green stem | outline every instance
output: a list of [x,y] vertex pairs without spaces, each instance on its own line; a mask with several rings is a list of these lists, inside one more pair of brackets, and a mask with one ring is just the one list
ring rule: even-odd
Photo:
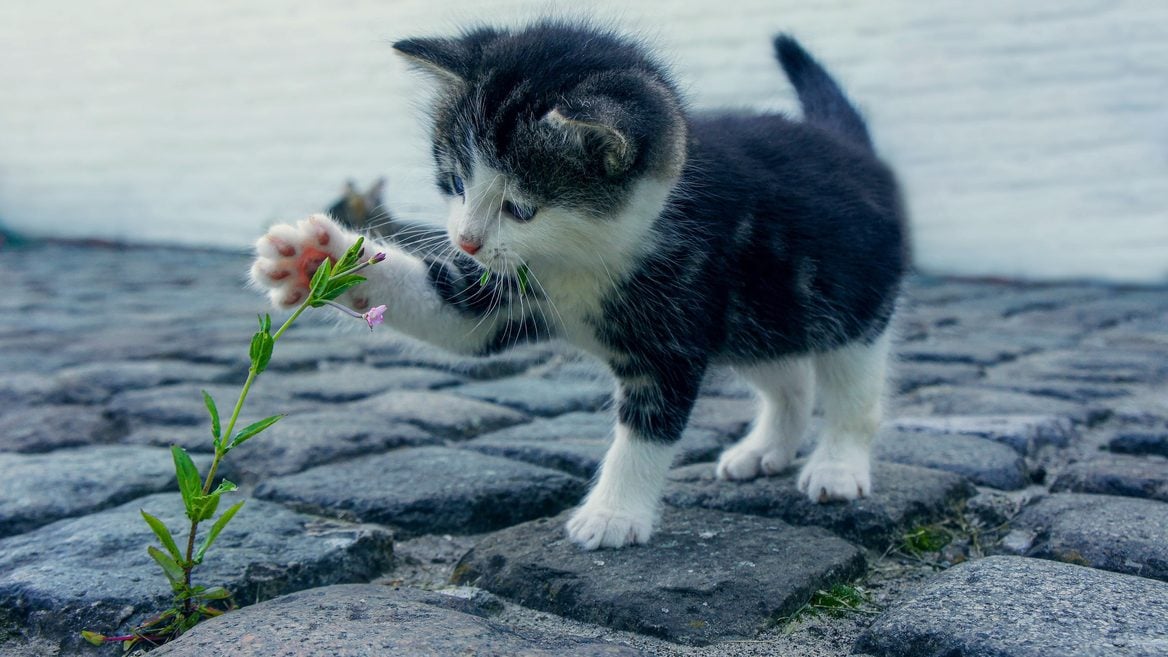
[[[204,496],[209,493],[220,463],[226,452],[225,446],[232,435],[250,389],[258,374],[253,364],[242,388],[225,431],[221,434],[222,438],[214,456],[203,487]],[[191,584],[191,574],[195,565],[193,561],[194,547],[199,521],[191,521],[183,567],[185,588],[189,591]],[[272,337],[273,345],[310,305],[313,297],[309,296],[283,324]],[[193,600],[188,598],[183,603],[184,612],[189,615],[193,610]]]

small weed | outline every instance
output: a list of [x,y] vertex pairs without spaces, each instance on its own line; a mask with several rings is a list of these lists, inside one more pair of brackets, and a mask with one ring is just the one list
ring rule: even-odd
[[815,592],[807,603],[788,616],[778,619],[778,623],[785,624],[785,631],[790,631],[795,623],[806,618],[812,618],[824,615],[836,618],[854,614],[874,614],[879,612],[874,609],[867,591],[861,587],[847,584],[836,584],[828,589],[821,589]]
[[184,552],[166,523],[142,509],[140,514],[160,543],[146,547],[148,554],[160,567],[172,591],[172,606],[148,619],[125,634],[109,635],[91,631],[81,631],[82,638],[97,646],[113,643],[121,644],[125,652],[137,647],[156,646],[177,638],[203,620],[220,615],[234,608],[232,593],[222,586],[193,585],[193,573],[204,561],[208,551],[222,531],[244,504],[241,500],[220,513],[196,549],[198,530],[214,518],[222,497],[237,490],[236,485],[224,479],[213,488],[219,466],[228,453],[279,421],[284,415],[273,415],[236,431],[237,424],[252,385],[269,364],[276,342],[307,308],[332,306],[367,323],[370,329],[382,323],[385,306],[378,306],[362,314],[334,302],[343,292],[367,280],[356,273],[385,259],[384,252],[365,260],[361,259],[363,239],[359,239],[338,261],[324,260],[312,278],[308,297],[273,334],[270,315],[259,318],[259,330],[253,334],[249,350],[250,365],[246,379],[226,423],[222,423],[218,406],[210,394],[203,390],[203,400],[210,418],[214,455],[206,475],[201,474],[185,448],[172,446],[177,482],[189,523]]
[[928,525],[919,527],[903,536],[901,550],[913,556],[919,557],[925,554],[939,552],[955,539],[953,532],[940,525]]

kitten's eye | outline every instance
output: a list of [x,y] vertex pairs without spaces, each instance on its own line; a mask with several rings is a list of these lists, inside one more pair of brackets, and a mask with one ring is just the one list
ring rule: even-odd
[[529,207],[515,204],[510,201],[504,201],[501,208],[514,219],[521,222],[527,222],[532,220],[537,212],[537,208]]
[[463,180],[456,174],[450,174],[450,184],[456,195],[465,197],[465,190]]

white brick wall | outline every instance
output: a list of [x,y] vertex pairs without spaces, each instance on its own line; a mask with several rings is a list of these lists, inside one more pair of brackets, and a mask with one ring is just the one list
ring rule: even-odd
[[[554,4],[499,0],[397,0],[197,2],[3,0],[0,14],[0,222],[30,233],[244,246],[268,223],[320,209],[351,175],[365,182],[388,173],[390,205],[405,216],[440,217],[429,177],[425,135],[417,107],[426,87],[397,62],[387,43],[398,37],[446,32],[473,19],[510,20],[557,8]],[[920,263],[933,271],[1033,277],[1096,277],[1150,281],[1168,278],[1168,3],[1161,0],[938,1],[896,0],[722,0],[711,2],[601,0],[584,5],[644,32],[665,51],[697,107],[794,108],[793,98],[769,52],[769,35],[780,29],[793,31],[835,72],[869,116],[879,149],[901,172],[909,192]]]

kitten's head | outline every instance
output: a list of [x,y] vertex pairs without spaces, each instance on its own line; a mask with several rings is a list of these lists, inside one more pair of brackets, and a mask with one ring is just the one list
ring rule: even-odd
[[619,256],[638,248],[684,164],[686,131],[678,94],[666,72],[635,43],[591,26],[558,22],[542,22],[514,31],[479,28],[455,38],[409,39],[393,44],[396,50],[442,83],[433,116],[432,137],[438,187],[450,202],[447,228],[451,241],[492,269],[511,272],[520,264],[597,265],[597,254]]

